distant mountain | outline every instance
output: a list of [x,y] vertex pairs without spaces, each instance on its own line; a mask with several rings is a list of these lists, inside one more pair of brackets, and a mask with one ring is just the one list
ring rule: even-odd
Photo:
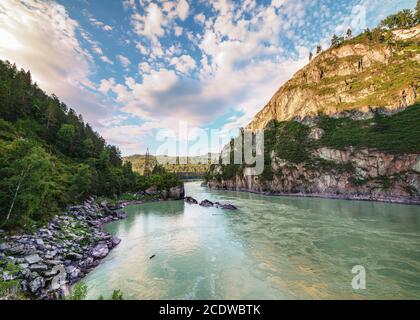
[[[162,165],[164,169],[168,172],[175,173],[182,177],[201,177],[208,171],[210,167],[209,163],[209,159],[218,159],[219,155],[217,154],[210,154],[210,155],[191,157],[156,156],[150,156],[149,165],[149,171],[153,171],[153,170],[158,164]],[[146,155],[133,155],[131,156],[124,157],[124,162],[131,162],[133,170],[143,175],[145,171],[145,163]]]

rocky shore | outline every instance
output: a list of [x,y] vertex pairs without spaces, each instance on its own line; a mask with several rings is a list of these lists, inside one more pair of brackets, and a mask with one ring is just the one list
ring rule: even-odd
[[54,217],[49,224],[32,234],[9,236],[2,237],[0,244],[0,275],[4,283],[11,282],[17,286],[8,293],[14,296],[18,292],[26,297],[36,299],[63,299],[69,292],[70,286],[82,278],[105,258],[111,250],[120,243],[119,239],[103,231],[102,226],[109,222],[124,219],[127,215],[122,211],[123,205],[109,205],[105,201],[99,204],[92,197],[82,205],[71,207],[62,215]]
[[81,279],[100,263],[121,240],[104,231],[101,227],[110,222],[125,219],[126,215],[122,209],[128,205],[140,205],[148,202],[184,199],[185,192],[183,184],[159,192],[155,186],[134,196],[142,200],[121,201],[116,204],[110,204],[106,201],[97,202],[93,197],[89,198],[83,205],[70,207],[67,211],[60,215],[55,216],[49,223],[32,234],[28,234],[8,236],[0,229],[0,299],[64,299],[68,294],[72,285]]

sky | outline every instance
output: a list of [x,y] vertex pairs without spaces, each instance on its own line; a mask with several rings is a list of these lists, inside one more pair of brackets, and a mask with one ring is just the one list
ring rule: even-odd
[[[111,144],[117,145],[124,155],[143,153],[149,148],[152,154],[160,153],[162,144],[172,131],[177,134],[180,126],[188,128],[188,146],[194,144],[199,135],[212,130],[229,135],[236,129],[246,126],[255,114],[262,109],[279,87],[308,62],[309,51],[314,51],[317,44],[328,47],[333,34],[342,35],[350,26],[354,34],[375,26],[386,16],[404,8],[414,8],[416,0],[261,0],[257,1],[205,0],[177,0],[157,1],[135,0],[0,0],[0,59],[16,63],[18,67],[31,71],[34,81],[49,94],[53,93],[82,116]],[[219,146],[213,145],[208,148],[206,142],[198,147],[198,153],[217,152]],[[179,136],[171,138],[174,143],[187,138]],[[172,156],[175,149],[183,155],[179,148],[168,150]]]

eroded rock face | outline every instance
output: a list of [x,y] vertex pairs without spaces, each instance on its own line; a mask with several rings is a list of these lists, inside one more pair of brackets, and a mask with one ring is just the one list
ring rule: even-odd
[[313,151],[313,156],[328,161],[331,165],[325,168],[321,167],[307,167],[303,164],[292,164],[274,157],[272,163],[273,179],[268,181],[264,180],[257,176],[237,177],[233,180],[211,181],[207,183],[210,188],[244,191],[272,194],[291,194],[312,195],[337,198],[352,199],[359,199],[420,204],[420,179],[419,168],[420,154],[396,155],[366,149],[362,150],[336,150],[328,148],[321,148]]

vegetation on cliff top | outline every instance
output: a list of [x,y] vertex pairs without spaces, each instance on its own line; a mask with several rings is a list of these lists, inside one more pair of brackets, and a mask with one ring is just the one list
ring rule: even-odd
[[[291,165],[302,164],[309,167],[315,166],[320,170],[327,170],[334,169],[340,171],[350,171],[354,169],[349,165],[340,165],[321,159],[312,156],[312,150],[324,147],[343,150],[352,146],[355,150],[367,148],[393,154],[420,153],[420,128],[419,124],[420,114],[420,103],[392,115],[383,114],[379,111],[375,112],[373,118],[364,120],[354,120],[351,116],[336,118],[320,115],[315,121],[315,127],[322,129],[324,133],[321,139],[317,140],[311,139],[309,135],[311,128],[303,123],[295,121],[287,121],[279,122],[272,120],[265,129],[264,150],[265,171],[260,177],[265,180],[272,180],[273,174],[271,169],[273,156],[286,161]],[[221,165],[220,173],[215,173],[213,166],[206,176],[207,180],[215,179],[220,181],[234,179],[237,175],[241,177],[246,165]],[[233,159],[233,148],[231,156]]]
[[179,184],[179,180],[174,175],[154,176],[145,178],[134,172],[130,162],[123,162],[120,152],[116,147],[110,145],[84,121],[81,115],[77,115],[74,110],[68,107],[55,96],[48,96],[32,81],[30,71],[19,70],[8,62],[0,61],[0,208],[0,228],[27,228],[48,220],[52,215],[61,211],[68,205],[81,202],[91,195],[114,197],[126,192],[135,192],[157,181],[160,187]]

